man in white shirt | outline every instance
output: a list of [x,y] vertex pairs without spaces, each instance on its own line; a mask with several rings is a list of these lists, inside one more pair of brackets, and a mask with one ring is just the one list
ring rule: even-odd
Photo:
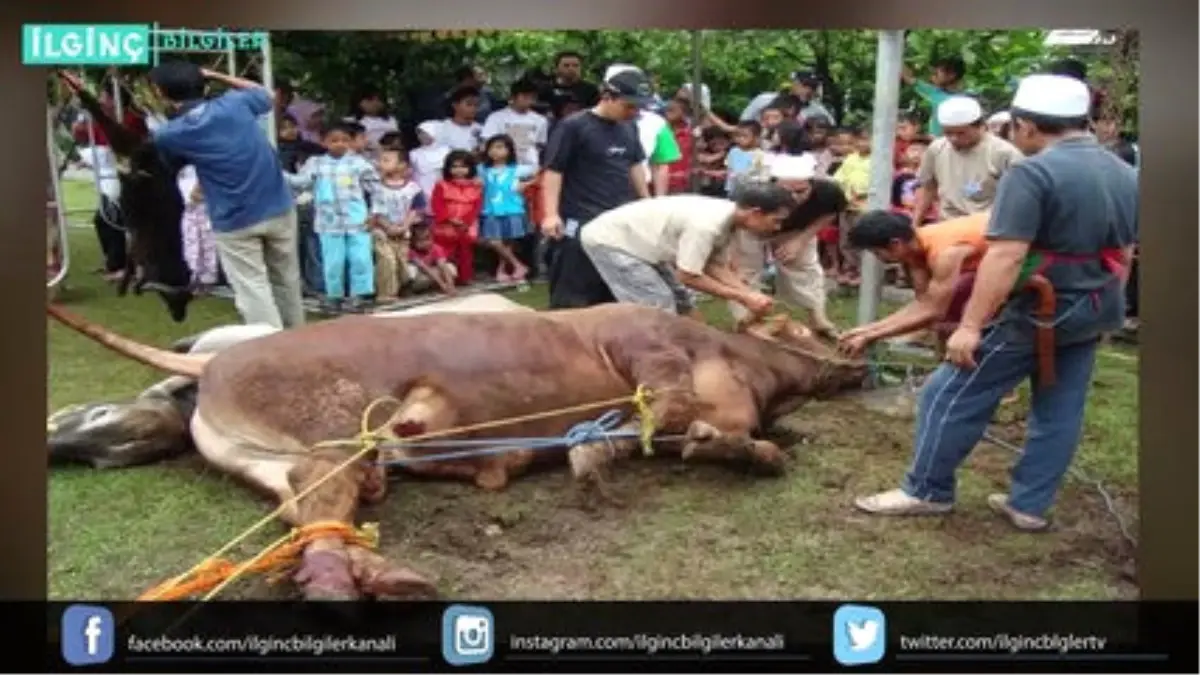
[[523,166],[536,169],[540,162],[540,153],[547,141],[549,124],[544,116],[532,110],[538,95],[537,85],[526,80],[520,80],[513,84],[510,92],[509,105],[490,114],[483,125],[481,136],[484,141],[497,135],[506,134],[512,139],[516,150],[518,163]]
[[617,300],[653,307],[703,320],[693,305],[688,288],[738,303],[755,315],[763,315],[773,307],[772,299],[743,283],[731,265],[731,245],[736,232],[758,237],[767,237],[778,233],[793,204],[791,193],[777,184],[762,182],[736,190],[734,200],[687,194],[656,197],[634,201],[597,216],[579,235],[583,248]]
[[482,126],[475,121],[480,99],[479,89],[469,87],[460,87],[451,92],[449,99],[451,110],[451,116],[442,121],[438,129],[438,142],[453,150],[478,151],[482,143]]

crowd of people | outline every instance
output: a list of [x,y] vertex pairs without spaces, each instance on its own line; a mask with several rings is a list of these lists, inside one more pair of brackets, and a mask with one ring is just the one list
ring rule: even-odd
[[[486,273],[500,282],[546,276],[552,309],[628,301],[696,317],[697,296],[722,298],[743,329],[782,302],[807,311],[811,328],[837,341],[847,356],[863,356],[874,342],[930,329],[938,331],[947,361],[923,389],[913,464],[901,488],[857,500],[862,510],[887,516],[946,512],[954,501],[954,471],[982,434],[992,409],[1024,378],[1038,380],[1035,329],[1029,304],[1019,294],[1035,276],[1047,279],[1057,297],[1056,385],[1034,394],[1028,449],[1014,471],[1014,490],[989,502],[1020,529],[1039,530],[1076,447],[1097,341],[1136,313],[1137,149],[1073,60],[1023,79],[1007,109],[987,111],[971,92],[962,58],[939,59],[927,80],[903,73],[929,109],[900,115],[892,157],[874,156],[869,129],[841,126],[820,100],[820,79],[808,69],[792,72],[788,89],[754,97],[738,119],[725,119],[711,109],[711,92],[685,84],[664,98],[649,74],[632,64],[612,64],[597,85],[585,80],[582,55],[563,51],[550,78],[522,78],[500,99],[479,68],[464,68],[445,100],[445,116],[419,121],[411,145],[381,91],[361,91],[348,115],[332,114],[283,85],[273,95],[254,82],[208,72],[181,62],[160,65],[150,76],[175,113],[153,133],[160,151],[178,163],[188,205],[182,225],[199,283],[211,282],[214,249],[245,321],[293,327],[303,321],[302,291],[317,295],[330,310],[354,310],[422,288],[452,294],[475,279],[477,250],[487,250],[495,264]],[[862,250],[894,266],[916,299],[894,315],[840,334],[826,313],[826,279],[857,287]],[[871,174],[884,161],[893,174],[889,208],[870,210]],[[257,119],[277,115],[277,150],[263,138]],[[204,78],[223,80],[233,91],[216,98],[204,98]],[[762,283],[774,275],[773,295]]]

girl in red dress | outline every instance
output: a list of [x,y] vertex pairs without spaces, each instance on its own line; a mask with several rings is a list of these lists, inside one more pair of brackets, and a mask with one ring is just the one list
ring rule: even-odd
[[434,242],[443,249],[458,271],[457,284],[465,286],[473,280],[474,248],[479,238],[479,221],[483,204],[483,186],[477,175],[476,159],[472,153],[459,150],[448,153],[443,168],[443,179],[435,185],[431,198]]

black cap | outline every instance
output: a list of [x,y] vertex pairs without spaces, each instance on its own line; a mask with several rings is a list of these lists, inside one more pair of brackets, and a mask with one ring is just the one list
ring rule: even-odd
[[790,76],[791,80],[798,83],[813,87],[817,86],[820,82],[820,79],[814,71],[807,69],[802,69],[791,72]]
[[604,82],[604,89],[608,93],[630,101],[640,108],[647,108],[654,102],[652,85],[645,73],[637,69],[628,69],[615,74]]

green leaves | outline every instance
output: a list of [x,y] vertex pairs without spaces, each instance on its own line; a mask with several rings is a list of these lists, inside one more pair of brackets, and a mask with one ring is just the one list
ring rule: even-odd
[[[633,63],[659,76],[662,96],[669,96],[692,77],[692,33],[688,31],[571,31],[505,31],[470,33],[443,31],[359,32],[273,32],[278,75],[301,82],[312,95],[334,102],[348,101],[355,87],[367,83],[386,89],[402,114],[412,92],[451,85],[453,70],[466,63],[478,63],[493,72],[496,87],[502,91],[526,69],[552,70],[554,54],[569,49],[583,53],[587,77],[595,82],[609,63]],[[840,116],[869,120],[873,100],[877,33],[873,31],[709,30],[702,32],[703,82],[711,88],[715,110],[735,115],[758,93],[783,87],[788,73],[802,66],[824,71],[826,103]],[[959,54],[968,65],[967,85],[990,110],[1004,108],[1011,98],[1013,82],[1065,53],[1044,47],[1045,30],[987,31],[919,30],[907,33],[905,61],[919,78],[928,78],[931,65],[938,58]],[[1102,49],[1085,57],[1097,81],[1120,81],[1120,104],[1132,110],[1136,94],[1136,57],[1132,68]],[[902,89],[901,108],[928,112],[909,87]]]

